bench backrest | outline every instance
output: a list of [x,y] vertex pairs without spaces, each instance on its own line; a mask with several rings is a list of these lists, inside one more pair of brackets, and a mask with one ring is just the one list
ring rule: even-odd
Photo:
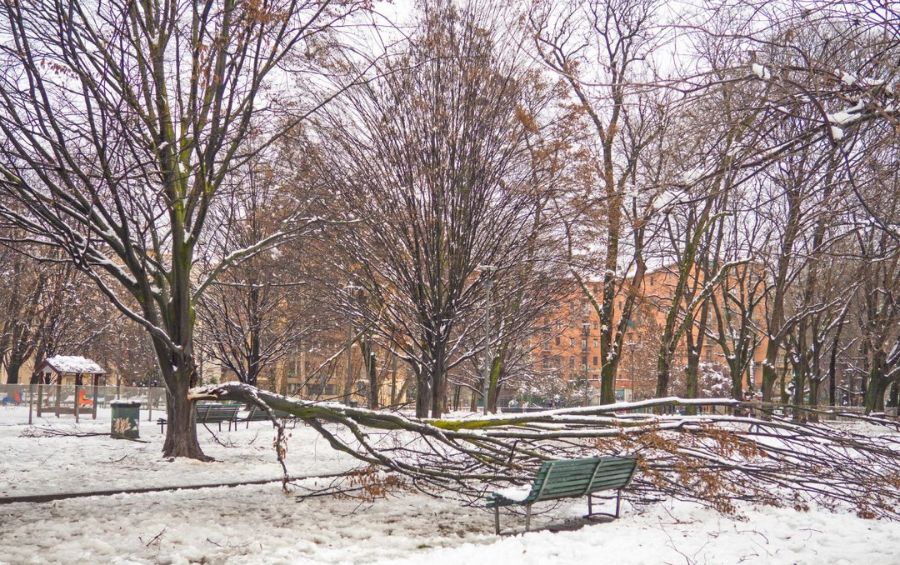
[[631,481],[636,465],[636,457],[595,457],[581,459],[548,461],[543,464],[536,477],[526,502],[531,502],[586,495],[597,491],[623,488]]
[[[265,409],[255,404],[249,406],[248,420],[268,420],[269,416]],[[276,418],[289,418],[293,417],[293,414],[280,410],[273,409]]]
[[204,404],[197,404],[197,421],[203,423],[234,420],[238,412],[239,406],[216,405]]

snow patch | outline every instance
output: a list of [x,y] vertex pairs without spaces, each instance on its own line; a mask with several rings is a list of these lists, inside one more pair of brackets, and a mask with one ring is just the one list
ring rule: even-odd
[[[79,356],[64,356],[59,355],[46,358],[45,364],[59,373],[92,374],[101,374],[106,372],[97,363],[90,359]],[[45,369],[44,372],[50,372]]]
[[767,80],[771,78],[771,74],[769,70],[764,66],[757,63],[752,63],[752,72],[759,78],[763,80]]
[[531,486],[512,486],[494,491],[494,494],[498,496],[512,501],[521,502],[527,499],[531,491]]

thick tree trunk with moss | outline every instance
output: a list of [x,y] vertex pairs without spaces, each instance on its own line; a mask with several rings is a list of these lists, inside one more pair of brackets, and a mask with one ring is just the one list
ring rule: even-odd
[[191,367],[186,367],[172,373],[172,384],[167,386],[166,405],[167,417],[166,434],[163,446],[163,457],[185,457],[203,460],[209,460],[200,447],[196,431],[196,414],[194,403],[188,400],[188,392],[193,372]]
[[884,376],[885,370],[885,357],[884,353],[880,351],[876,351],[873,356],[872,362],[869,370],[864,400],[865,411],[867,415],[872,412],[883,412],[885,407],[884,400],[885,395],[891,382]]

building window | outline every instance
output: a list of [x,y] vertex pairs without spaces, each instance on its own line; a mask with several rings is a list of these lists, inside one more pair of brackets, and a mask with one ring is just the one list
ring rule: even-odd
[[581,367],[583,371],[586,371],[588,367],[588,357],[586,356],[582,356],[581,363]]
[[596,348],[599,346],[598,338],[594,338],[593,341],[593,347]]
[[581,341],[581,346],[583,350],[587,350],[588,346],[588,340],[585,338],[584,337]]
[[576,338],[572,337],[571,339],[570,337],[570,347],[574,348],[576,345]]
[[596,366],[598,365],[598,358],[599,357],[595,356],[593,358],[593,365]]
[[542,359],[542,365],[544,370],[549,370],[551,367],[551,358],[548,356],[544,356]]
[[576,358],[574,356],[570,356],[569,361],[569,365],[570,369],[574,371],[576,362]]
[[555,344],[558,346],[562,345],[561,344],[561,338],[560,336],[556,336],[555,340]]

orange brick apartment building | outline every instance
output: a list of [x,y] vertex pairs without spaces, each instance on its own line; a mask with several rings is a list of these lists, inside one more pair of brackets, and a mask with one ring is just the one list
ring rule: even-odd
[[[577,288],[562,304],[553,317],[533,353],[534,371],[590,388],[591,403],[599,403],[601,361],[600,356],[600,337],[601,321],[598,314],[582,291]],[[617,400],[643,399],[654,395],[656,384],[656,363],[667,312],[672,300],[678,274],[670,268],[661,268],[645,274],[641,290],[628,324],[617,372],[615,387]],[[721,373],[727,380],[729,373],[724,354],[718,343],[708,337],[704,340],[700,358],[702,367],[708,374]],[[674,356],[671,373],[673,394],[683,394],[684,370],[687,364],[686,339],[682,336]],[[762,379],[762,364],[765,357],[766,338],[761,337],[753,353],[749,369],[743,378],[745,383],[751,378],[756,390]],[[622,291],[615,299],[614,323],[618,325],[625,297]],[[600,300],[603,284],[591,281],[588,286],[595,297]],[[713,391],[716,396],[730,396],[730,385],[723,390]],[[715,319],[712,311],[709,316],[710,329],[715,329]],[[762,304],[755,315],[757,323],[761,322]]]

